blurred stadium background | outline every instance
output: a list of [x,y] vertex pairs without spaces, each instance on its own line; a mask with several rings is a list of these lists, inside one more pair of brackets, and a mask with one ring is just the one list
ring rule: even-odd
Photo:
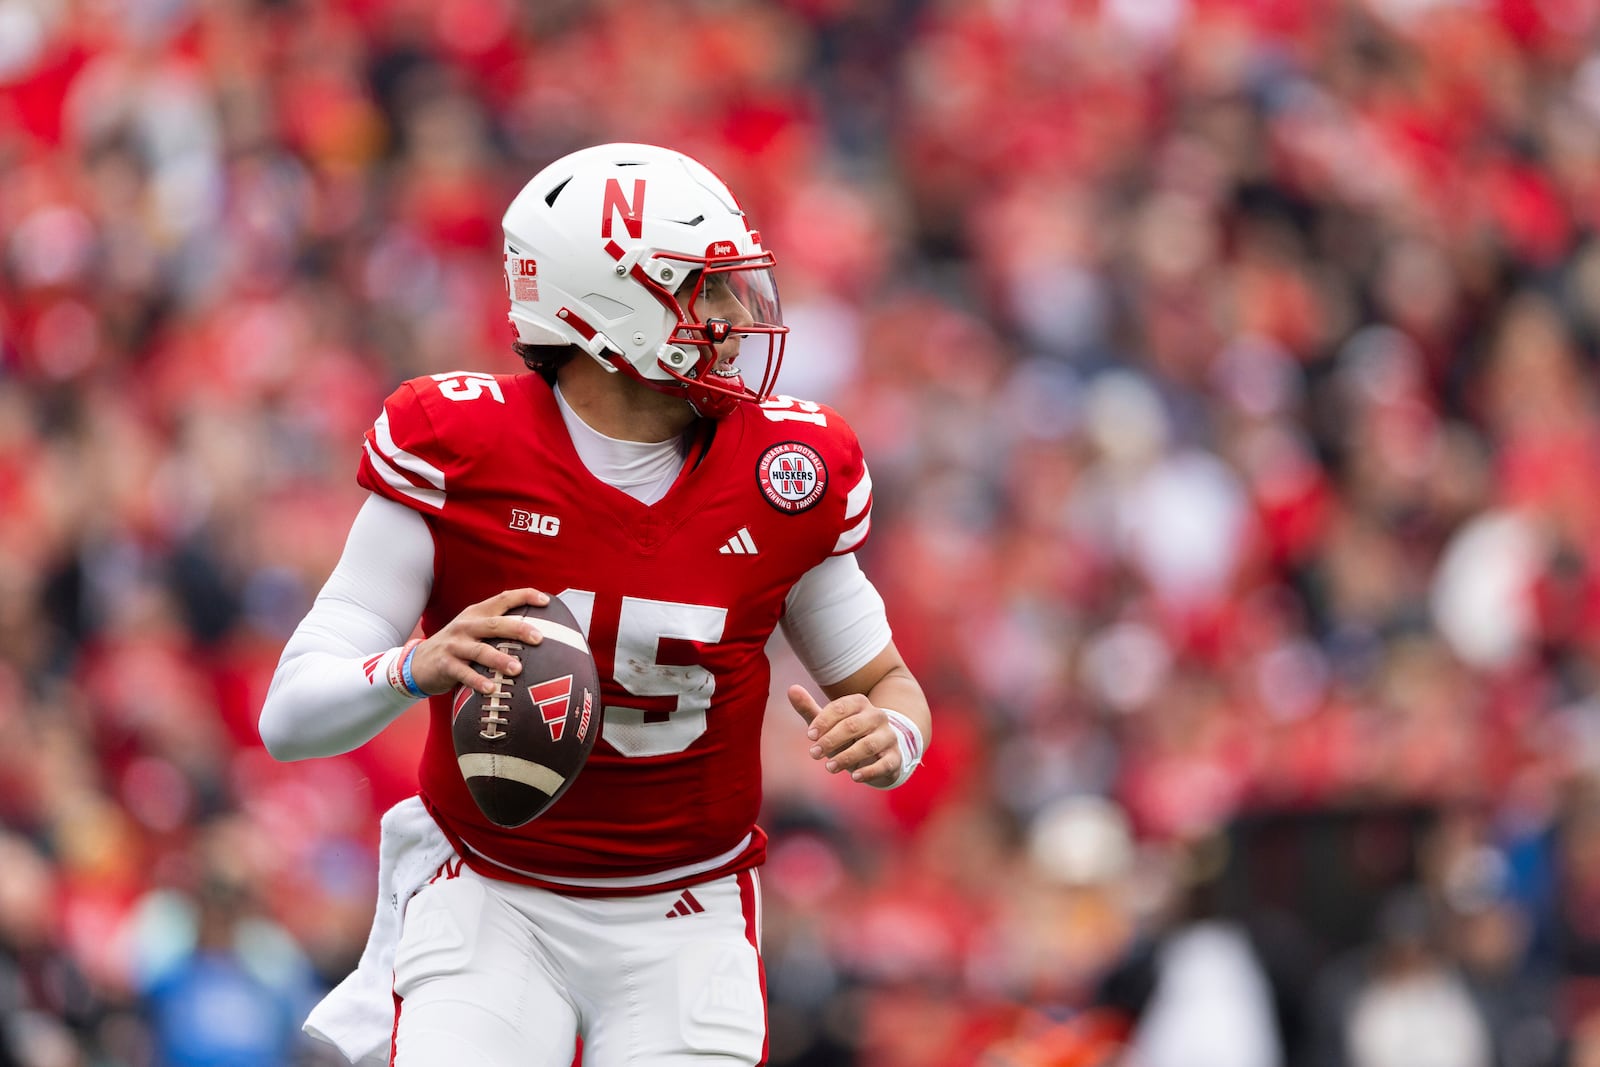
[[[782,701],[769,715],[767,921],[773,1064],[818,1067],[1592,1067],[1600,1062],[1600,227],[1600,3],[1573,0],[0,0],[0,1067],[268,1067],[329,1062],[295,1035],[305,1006],[354,963],[371,917],[377,813],[411,788],[419,713],[349,757],[282,767],[260,750],[254,718],[281,644],[334,562],[356,507],[356,444],[388,390],[404,377],[453,368],[510,370],[498,248],[498,215],[525,177],[558,153],[603,139],[663,142],[704,158],[738,190],[777,254],[791,342],[784,391],[836,404],[860,431],[880,490],[867,561],[936,709],[938,739],[925,770],[886,798],[815,773]],[[777,646],[775,692],[798,669]]]

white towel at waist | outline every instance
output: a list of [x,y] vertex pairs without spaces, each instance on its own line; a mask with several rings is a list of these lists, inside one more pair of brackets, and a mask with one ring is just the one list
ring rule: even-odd
[[393,963],[407,901],[435,874],[442,863],[455,856],[454,850],[427,812],[419,798],[413,796],[394,805],[381,819],[377,902],[370,934],[357,968],[317,1004],[302,1027],[309,1035],[331,1044],[353,1065],[381,1053],[385,1064],[394,1021]]

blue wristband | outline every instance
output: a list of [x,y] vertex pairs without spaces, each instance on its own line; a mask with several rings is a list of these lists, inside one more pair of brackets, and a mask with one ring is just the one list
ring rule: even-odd
[[401,674],[406,693],[411,696],[419,699],[428,695],[417,686],[412,675],[411,662],[417,648],[417,643],[413,643],[407,650],[403,659],[401,667]]

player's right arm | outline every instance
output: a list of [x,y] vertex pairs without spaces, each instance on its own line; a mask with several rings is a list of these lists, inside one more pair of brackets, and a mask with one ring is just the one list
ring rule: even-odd
[[531,622],[502,616],[513,606],[544,603],[544,594],[532,589],[510,590],[467,608],[435,634],[410,640],[433,588],[435,543],[429,522],[444,521],[448,492],[469,461],[479,420],[463,405],[483,397],[502,399],[493,376],[463,372],[410,380],[396,388],[365,437],[356,480],[371,493],[352,526],[339,564],[286,645],[260,716],[259,729],[268,751],[278,759],[291,760],[342,753],[369,741],[421,696],[445,692],[462,683],[487,692],[494,683],[473,671],[473,663],[514,673],[518,661],[487,643],[503,636],[527,641]]
[[[372,739],[418,698],[390,682],[408,648],[405,638],[414,631],[432,586],[434,541],[424,518],[404,506],[375,495],[367,500],[352,526],[339,563],[285,647],[260,714],[259,731],[269,753],[283,761],[345,753]],[[487,692],[494,683],[473,671],[472,662],[512,673],[521,668],[517,660],[488,643],[503,636],[536,644],[539,638],[533,623],[504,613],[514,606],[548,602],[544,593],[529,588],[506,591],[465,610],[437,633],[418,643],[410,659],[411,679],[423,694],[441,693],[463,682]]]

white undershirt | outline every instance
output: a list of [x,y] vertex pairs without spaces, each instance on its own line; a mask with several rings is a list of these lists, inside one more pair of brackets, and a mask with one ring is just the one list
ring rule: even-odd
[[566,401],[558,386],[553,393],[578,457],[596,477],[647,505],[657,503],[672,486],[683,466],[684,458],[677,440],[650,443],[628,441],[612,438],[588,426]]
[[[376,654],[390,655],[413,632],[432,589],[434,541],[426,520],[415,511],[374,494],[367,499],[352,525],[340,561],[286,645],[261,712],[259,728],[267,748],[278,759],[299,759],[351,751],[375,736],[414,701],[383,683],[386,660],[376,665],[374,685],[363,665]],[[857,671],[888,645],[891,634],[881,597],[850,554],[827,558],[803,575],[787,595],[781,626],[798,659],[819,685],[831,685]],[[677,441],[643,444],[610,438],[585,425],[556,390],[557,401],[580,458],[595,477],[648,504],[660,500],[676,479],[684,461]]]

